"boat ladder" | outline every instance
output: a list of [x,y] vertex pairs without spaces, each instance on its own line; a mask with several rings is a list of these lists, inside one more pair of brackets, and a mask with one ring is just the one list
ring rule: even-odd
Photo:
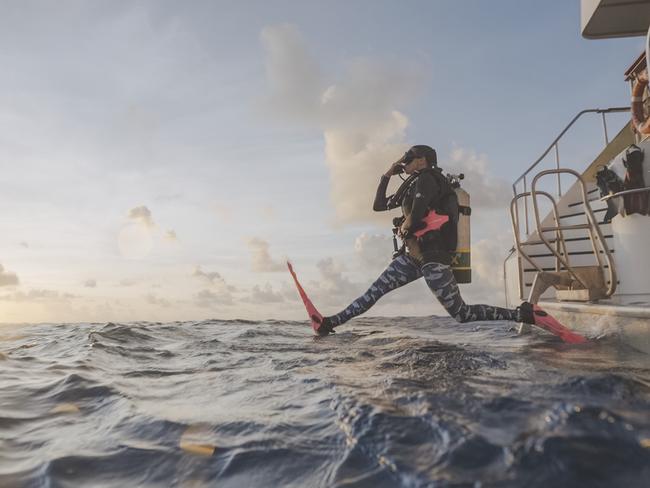
[[[590,205],[585,181],[579,173],[570,169],[559,168],[542,171],[535,176],[532,182],[531,191],[518,194],[511,201],[510,210],[516,248],[520,256],[533,266],[537,271],[528,298],[531,303],[537,303],[544,292],[550,287],[556,288],[556,299],[563,301],[594,301],[611,296],[616,291],[617,281],[614,260],[601,231],[600,227]],[[555,198],[548,193],[537,189],[537,184],[541,177],[556,174],[559,182],[560,174],[568,174],[574,176],[578,182],[586,219],[585,223],[570,225],[562,225]],[[576,266],[571,263],[564,233],[571,231],[586,231],[597,263],[592,265]],[[536,230],[525,242],[521,240],[517,203],[520,198],[530,198],[532,202]],[[526,249],[527,246],[544,245],[554,258],[554,272],[543,268]],[[544,226],[540,214],[538,198],[543,197],[552,203],[552,225]],[[520,261],[519,270],[520,290],[523,290],[523,269]]]

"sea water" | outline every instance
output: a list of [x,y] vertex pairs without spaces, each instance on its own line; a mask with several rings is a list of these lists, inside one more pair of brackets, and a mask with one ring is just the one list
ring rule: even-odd
[[322,486],[399,487],[650,487],[650,357],[624,346],[613,337],[578,346],[564,344],[544,333],[518,336],[507,322],[460,324],[444,317],[356,319],[331,336],[315,338],[306,322],[264,321],[212,321],[167,323],[45,324],[0,328],[0,487],[318,487]]

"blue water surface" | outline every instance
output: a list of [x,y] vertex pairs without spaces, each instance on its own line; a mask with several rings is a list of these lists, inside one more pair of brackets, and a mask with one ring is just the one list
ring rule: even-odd
[[0,487],[9,487],[315,487],[326,486],[393,487],[650,487],[650,357],[620,344],[614,337],[579,346],[563,344],[550,335],[518,336],[507,322],[460,324],[444,317],[356,319],[332,336],[317,339],[304,322],[211,321],[174,323],[85,324],[48,324],[0,327]]

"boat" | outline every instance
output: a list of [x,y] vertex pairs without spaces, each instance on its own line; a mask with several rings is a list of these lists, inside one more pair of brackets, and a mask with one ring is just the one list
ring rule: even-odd
[[[510,207],[514,244],[503,263],[506,303],[513,308],[524,299],[538,304],[574,331],[592,338],[615,335],[633,348],[650,354],[650,210],[646,207],[650,196],[650,135],[640,133],[634,123],[630,106],[588,108],[577,113],[560,131],[543,152],[512,184],[513,196]],[[646,51],[634,59],[623,78],[632,88],[641,74],[647,70],[650,17],[650,1],[623,2],[616,0],[581,0],[582,36],[587,39],[604,39],[646,35]],[[578,123],[589,118],[597,118],[602,124],[604,147],[594,149],[595,159],[567,165],[560,157],[560,147],[575,133]],[[614,114],[630,114],[627,123],[610,139],[608,123]],[[647,87],[642,100],[646,113],[650,113]],[[529,333],[532,327],[520,323],[519,333]]]

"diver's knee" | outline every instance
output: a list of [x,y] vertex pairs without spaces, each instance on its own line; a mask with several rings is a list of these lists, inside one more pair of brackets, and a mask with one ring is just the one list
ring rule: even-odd
[[456,321],[460,323],[464,323],[469,321],[469,315],[466,310],[465,307],[459,307],[461,308],[448,309],[448,312],[451,317],[453,317]]

